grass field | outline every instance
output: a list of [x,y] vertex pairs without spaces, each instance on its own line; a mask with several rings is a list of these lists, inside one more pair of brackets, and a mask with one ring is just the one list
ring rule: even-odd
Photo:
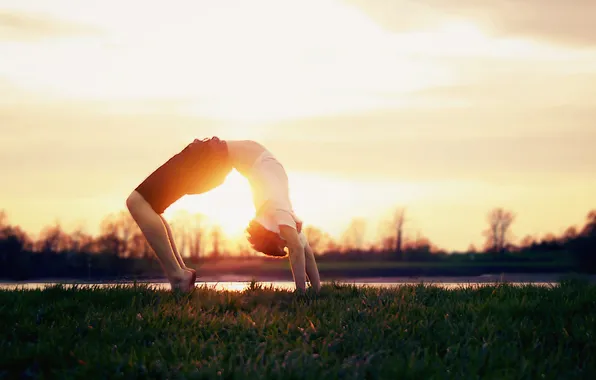
[[56,287],[33,291],[0,291],[0,378],[82,378],[86,379],[129,378],[174,379],[178,378],[363,379],[592,379],[596,377],[596,286],[573,279],[553,288],[533,286],[517,287],[505,284],[448,290],[429,286],[406,286],[389,289],[363,288],[333,284],[325,286],[319,295],[300,295],[285,291],[259,288],[257,283],[243,292],[223,292],[199,287],[191,296],[182,296],[142,286],[98,289]]

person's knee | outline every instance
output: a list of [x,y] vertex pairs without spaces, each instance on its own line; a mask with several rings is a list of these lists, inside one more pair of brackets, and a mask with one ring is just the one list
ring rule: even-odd
[[132,211],[139,208],[145,201],[141,194],[135,190],[127,197],[126,201],[126,205],[129,211],[133,212]]

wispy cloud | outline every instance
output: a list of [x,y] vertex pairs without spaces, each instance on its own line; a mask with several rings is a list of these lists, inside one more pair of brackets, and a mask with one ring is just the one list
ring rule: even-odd
[[596,12],[596,2],[589,0],[564,1],[558,0],[491,0],[487,1],[467,0],[422,0],[418,1],[394,0],[345,0],[361,9],[376,22],[385,28],[397,32],[427,27],[438,20],[451,18],[472,20],[494,35],[508,37],[522,37],[563,44],[582,46],[596,45],[596,28],[594,28],[594,16]]

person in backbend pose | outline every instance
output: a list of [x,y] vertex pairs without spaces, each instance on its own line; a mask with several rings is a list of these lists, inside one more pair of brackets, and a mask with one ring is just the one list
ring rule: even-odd
[[186,266],[176,247],[170,226],[162,215],[169,206],[184,195],[205,193],[221,185],[233,168],[249,180],[256,213],[246,230],[248,239],[253,249],[270,256],[285,257],[287,247],[296,290],[304,291],[306,287],[306,277],[317,292],[320,288],[320,277],[313,252],[302,231],[302,222],[294,213],[290,199],[288,179],[285,169],[272,153],[259,143],[248,140],[221,140],[217,136],[200,140],[196,139],[149,175],[126,199],[127,208],[155,253],[173,289],[189,291],[195,288],[196,272]]

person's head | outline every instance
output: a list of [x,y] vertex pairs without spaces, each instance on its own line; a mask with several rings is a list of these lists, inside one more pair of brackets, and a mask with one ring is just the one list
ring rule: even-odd
[[252,220],[246,230],[248,234],[247,238],[253,249],[268,256],[277,257],[284,257],[288,254],[285,249],[286,243],[278,234],[265,228],[265,227],[256,221]]

